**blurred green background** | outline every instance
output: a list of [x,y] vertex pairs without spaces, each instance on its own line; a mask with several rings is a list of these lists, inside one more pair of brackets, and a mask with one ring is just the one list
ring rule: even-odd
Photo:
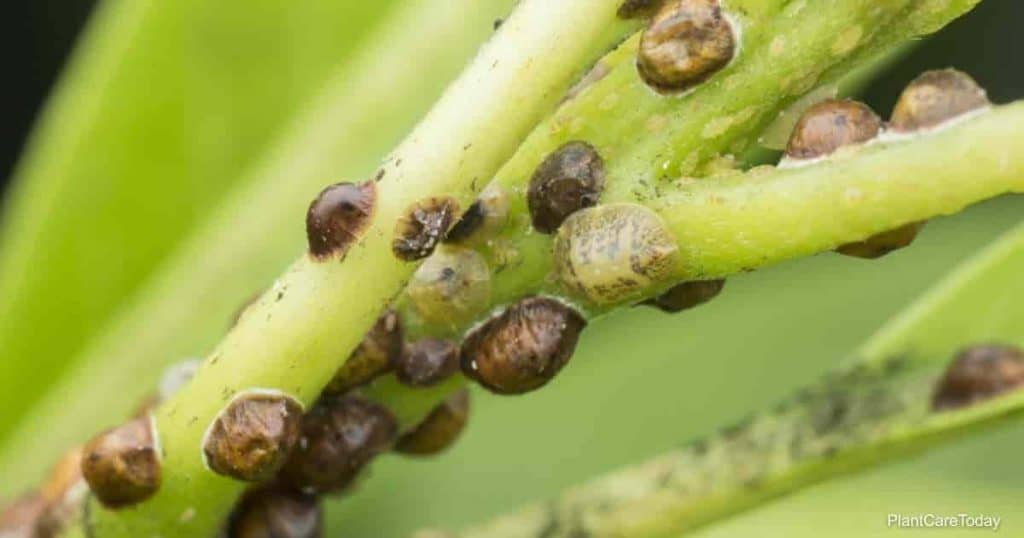
[[[78,161],[25,165],[12,178],[58,185],[47,191],[20,185],[7,189],[0,268],[16,257],[32,268],[0,282],[0,321],[0,437],[21,428],[35,400],[61,398],[51,392],[112,318],[150,289],[162,266],[215,207],[244,185],[265,155],[286,146],[276,142],[336,73],[400,2],[307,1],[299,9],[284,1],[162,4],[109,1],[92,29],[115,35],[110,44],[94,35],[88,43],[94,50],[127,46],[132,54],[80,52],[56,111],[72,110],[93,94],[113,99],[101,76],[112,74],[127,98],[98,108],[117,117],[77,118],[81,137],[104,135],[109,159],[81,156],[91,172],[79,175]],[[721,297],[703,308],[672,317],[641,308],[617,313],[590,326],[570,367],[546,389],[525,397],[503,398],[476,392],[471,427],[453,451],[429,461],[382,457],[356,494],[330,504],[331,537],[400,537],[421,526],[461,526],[557,493],[564,488],[714,431],[816,379],[952,267],[1021,220],[1024,199],[1009,196],[929,224],[914,246],[874,263],[826,254],[731,279]],[[958,531],[896,531],[884,527],[888,512],[983,513],[1003,516],[1002,535],[1024,537],[1024,426],[1010,426],[937,449],[921,458],[815,487],[700,532],[699,536],[896,536],[935,533],[957,537]],[[903,85],[923,69],[954,66],[973,74],[998,103],[1024,97],[1020,23],[1024,21],[1024,2],[987,0],[974,12],[923,44],[871,86],[864,98],[885,114]],[[57,67],[60,54],[36,55],[30,43],[68,43],[84,2],[48,0],[44,17],[4,19],[24,37],[9,70],[36,73],[35,86],[6,103],[11,120],[3,155],[14,156],[28,129],[14,120],[45,94],[38,83]],[[303,247],[300,225],[278,229],[279,252],[234,269],[238,278],[265,282]],[[450,44],[465,59],[511,2],[490,0],[464,17],[474,30],[459,32]],[[382,149],[419,115],[460,62],[436,66],[435,80],[422,79],[420,103],[384,120],[396,127],[380,137]],[[43,247],[89,241],[90,252],[11,249],[21,219],[36,219]],[[36,154],[60,154],[60,118],[51,118],[36,137]],[[192,354],[202,354],[222,330],[217,326],[198,335],[181,335]],[[60,452],[64,436],[53,432],[34,439],[42,452]],[[352,158],[365,175],[384,151]],[[128,58],[124,68],[91,69],[106,57]],[[0,494],[8,495],[25,480],[0,476]],[[78,422],[103,424],[109,417],[68,411]],[[143,371],[149,363],[167,363],[168,357],[139,356]],[[63,149],[73,154],[88,144],[71,141]],[[37,191],[50,193],[45,201],[24,201]],[[89,210],[107,225],[93,228]],[[141,131],[153,136],[131,141]]]

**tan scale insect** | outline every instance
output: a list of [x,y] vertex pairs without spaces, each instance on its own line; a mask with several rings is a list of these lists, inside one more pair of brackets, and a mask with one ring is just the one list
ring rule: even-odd
[[678,258],[678,248],[675,238],[659,215],[650,209],[637,204],[618,203],[600,206],[580,211],[567,219],[556,235],[553,248],[555,273],[559,279],[572,293],[599,305],[610,305],[638,298],[646,291],[670,278],[675,270]]
[[491,293],[491,282],[490,269],[485,258],[475,250],[457,247],[445,247],[438,250],[419,267],[408,284],[406,292],[413,310],[426,322],[450,329],[461,327],[477,318],[490,303]]

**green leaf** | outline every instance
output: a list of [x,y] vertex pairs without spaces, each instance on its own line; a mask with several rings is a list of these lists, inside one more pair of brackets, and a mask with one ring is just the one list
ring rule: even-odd
[[242,0],[108,0],[100,5],[39,123],[15,176],[15,183],[5,209],[0,247],[0,380],[0,435],[49,386],[87,341],[135,293],[155,269],[231,188],[251,177],[241,174],[263,154],[297,110],[306,105],[352,48],[363,40],[371,25],[395,0],[372,2]]

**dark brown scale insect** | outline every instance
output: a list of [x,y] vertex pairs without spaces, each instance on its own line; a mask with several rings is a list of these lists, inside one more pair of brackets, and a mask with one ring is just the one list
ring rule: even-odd
[[926,223],[922,222],[913,222],[895,229],[874,235],[863,241],[846,244],[836,248],[836,252],[848,256],[869,259],[876,259],[884,256],[894,251],[910,245]]
[[791,134],[786,150],[786,157],[793,159],[810,159],[822,157],[832,154],[841,147],[861,144],[877,137],[882,128],[882,121],[870,108],[863,104],[852,100],[827,100],[812,106],[804,112]]
[[341,491],[350,485],[363,467],[379,454],[390,449],[396,439],[398,431],[397,421],[388,409],[358,396],[349,395],[340,397],[324,397],[305,417],[302,424],[301,440],[280,474],[281,480],[306,493],[327,493]]
[[965,349],[957,354],[938,383],[932,399],[932,410],[943,410],[961,408],[983,400],[989,399],[1024,386],[1024,352],[1016,347],[1004,345],[980,345]]
[[204,438],[203,451],[209,468],[219,474],[240,480],[253,482],[265,480],[271,477],[279,470],[298,441],[302,415],[302,405],[292,397],[280,394],[251,392],[238,395],[221,411]]
[[443,402],[432,410],[430,414],[418,425],[411,431],[401,436],[394,447],[396,451],[404,454],[420,456],[435,455],[445,450],[455,442],[462,432],[467,422],[469,413],[469,390],[461,389],[449,397]]
[[720,280],[698,281],[684,282],[676,285],[660,295],[643,303],[643,304],[655,307],[667,313],[676,313],[693,308],[709,301],[720,294],[725,284],[725,279]]
[[47,502],[39,492],[32,491],[24,494],[6,506],[0,514],[0,536],[7,538],[37,538],[36,527],[47,506]]
[[648,16],[652,15],[661,4],[663,0],[625,0],[616,13],[618,17],[624,19],[629,19]]
[[459,348],[455,343],[448,340],[425,338],[409,344],[394,364],[395,375],[399,382],[409,387],[426,387],[435,385],[449,378],[459,370]]
[[391,370],[392,365],[403,353],[403,332],[399,316],[392,310],[387,310],[377,321],[358,346],[336,373],[324,392],[328,394],[342,394],[352,389],[366,384]]
[[604,185],[604,164],[602,158],[594,148],[585,142],[575,141],[564,145],[550,155],[538,166],[530,181],[527,194],[529,210],[534,228],[541,233],[550,234],[555,232],[565,219],[578,210],[596,205]]
[[985,91],[969,75],[954,69],[946,69],[925,72],[909,84],[900,97],[893,111],[890,123],[891,129],[896,132],[912,132],[934,127],[954,118],[990,105]]
[[369,225],[373,214],[376,198],[376,188],[373,182],[366,182],[359,184],[343,182],[326,187],[312,202],[307,212],[306,225],[309,250],[312,256],[320,261],[331,257],[343,257],[351,245],[360,238]]
[[702,82],[727,65],[734,56],[736,48],[734,29],[723,13],[718,0],[668,0],[659,9],[641,37],[637,65],[640,73],[647,84],[659,90],[676,92],[685,90]]
[[316,497],[276,487],[249,490],[241,499],[230,516],[227,528],[226,538],[317,538],[322,536],[322,511],[320,503]]
[[161,464],[159,455],[156,451],[149,418],[136,418],[120,426],[97,435],[84,446],[81,462],[81,471],[91,490],[104,505],[110,508],[120,508],[141,502],[156,493],[161,483]]
[[413,204],[398,221],[395,228],[395,236],[392,243],[392,250],[395,256],[404,261],[414,261],[422,259],[430,255],[436,246],[445,236],[452,225],[459,210],[458,202],[449,197],[429,198]]
[[498,394],[518,394],[535,390],[550,381],[571,358],[580,333],[587,323],[579,313],[557,300],[540,297],[532,297],[521,300],[470,333],[462,343],[461,362],[463,372],[486,388]]

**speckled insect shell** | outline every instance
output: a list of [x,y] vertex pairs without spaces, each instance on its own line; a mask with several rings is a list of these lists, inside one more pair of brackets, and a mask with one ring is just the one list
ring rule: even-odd
[[322,512],[319,500],[313,496],[279,487],[263,487],[246,492],[233,511],[228,521],[226,538],[319,538],[322,534]]
[[719,0],[666,0],[643,33],[639,47],[637,64],[640,74],[647,84],[661,91],[674,92],[683,91],[702,82],[730,63],[737,49],[735,29],[723,12]]
[[152,434],[150,420],[146,417],[134,419],[120,426],[97,435],[85,445],[81,462],[81,471],[91,490],[104,505],[111,508],[119,508],[141,502],[156,493],[161,483],[161,465]]
[[459,210],[459,203],[452,197],[432,197],[417,202],[408,207],[396,223],[392,245],[393,254],[398,258],[405,261],[414,261],[426,258],[443,239],[454,222]]
[[934,127],[944,122],[990,105],[985,91],[969,75],[954,69],[927,71],[910,83],[901,95],[894,109],[890,122],[890,128],[896,132],[911,132]]
[[604,163],[597,150],[585,142],[573,141],[562,146],[552,153],[538,166],[530,180],[527,195],[528,206],[533,226],[537,231],[547,234],[554,233],[561,224],[572,214],[584,208],[591,207],[597,203],[604,184]]
[[373,182],[366,182],[359,184],[344,182],[326,187],[311,203],[308,209],[306,219],[306,228],[309,252],[316,260],[322,260],[332,257],[343,257],[352,244],[360,238],[370,224],[376,200],[376,188]]
[[302,418],[302,405],[292,397],[282,394],[253,391],[241,393],[231,400],[216,418],[203,439],[203,454],[210,469],[219,474],[240,480],[253,482],[262,481],[272,477],[285,462],[290,452],[297,442]]
[[812,159],[827,156],[842,147],[865,143],[877,137],[882,129],[882,121],[870,108],[863,104],[852,100],[826,100],[808,108],[795,126],[786,148],[786,157],[792,159]]
[[387,408],[359,396],[348,395],[339,397],[323,397],[303,419],[301,440],[279,475],[280,479],[294,488],[307,493],[328,493],[342,491],[353,482],[362,468],[379,454],[391,448],[399,432],[397,421]]
[[643,206],[635,204],[610,204],[580,211],[567,219],[555,237],[553,255],[556,274],[565,287],[574,294],[600,305],[610,305],[637,298],[646,290],[671,277],[677,262],[678,248],[674,237],[658,214]]
[[953,409],[967,406],[979,401],[991,398],[1010,391],[1024,387],[1024,351],[1016,347],[1004,345],[980,345],[965,349],[957,354],[937,384],[933,397],[932,406],[935,410]]
[[572,356],[580,333],[586,325],[584,318],[573,309],[557,300],[541,297],[531,297],[519,301],[472,331],[464,339],[461,349],[461,364],[463,373],[491,391],[500,394],[520,394],[534,390],[546,384],[562,369]]

